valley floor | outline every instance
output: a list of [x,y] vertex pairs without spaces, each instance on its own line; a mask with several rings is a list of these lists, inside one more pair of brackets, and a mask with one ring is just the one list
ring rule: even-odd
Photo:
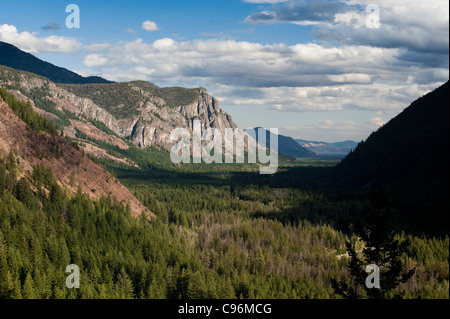
[[[291,174],[290,169],[303,170],[303,184],[294,178],[291,185],[274,187],[279,177],[262,177],[251,171],[220,171],[197,173],[166,171],[159,169],[139,170],[135,168],[124,169],[111,162],[109,169],[157,216],[150,221],[145,218],[132,218],[128,208],[107,198],[94,202],[84,195],[69,196],[55,182],[50,170],[44,174],[35,174],[31,183],[17,178],[14,173],[14,161],[7,158],[0,161],[0,295],[12,298],[240,298],[321,299],[338,298],[331,287],[331,279],[342,280],[349,277],[345,241],[358,241],[351,234],[351,224],[364,208],[364,200],[347,198],[341,200],[329,198],[308,176],[319,176],[324,167],[283,167],[278,174]],[[411,239],[411,245],[403,259],[407,269],[417,268],[413,278],[405,284],[400,285],[397,292],[405,292],[404,298],[449,298],[449,236],[439,238],[402,234],[398,237]],[[65,289],[65,267],[70,263],[78,265],[81,271],[81,288],[76,290]]]

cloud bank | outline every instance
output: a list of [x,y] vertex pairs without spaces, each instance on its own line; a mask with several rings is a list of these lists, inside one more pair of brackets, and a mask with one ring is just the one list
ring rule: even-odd
[[69,38],[61,36],[56,36],[54,35],[46,37],[38,37],[36,33],[32,33],[25,31],[19,32],[15,26],[6,24],[0,25],[0,40],[14,45],[23,50],[30,53],[52,52],[67,53],[73,53],[79,50],[82,46],[80,42],[73,38]]
[[215,94],[222,98],[223,103],[246,105],[266,105],[278,110],[295,111],[358,109],[383,110],[398,109],[447,80],[449,75],[448,69],[439,65],[435,66],[416,61],[406,61],[403,48],[383,48],[364,45],[350,45],[332,46],[324,44],[308,43],[289,46],[284,44],[264,45],[242,41],[208,39],[179,42],[169,38],[163,38],[148,44],[141,39],[132,42],[109,45],[105,49],[85,56],[84,63],[87,67],[99,69],[105,77],[120,81],[143,79],[158,83],[169,84],[196,82],[203,84],[207,87],[216,87]]
[[[434,0],[425,2],[414,0],[407,3],[399,0],[387,0],[380,3],[380,29],[368,28],[366,22],[368,15],[365,8],[373,1],[359,0],[335,1],[321,0],[243,0],[257,5],[260,10],[245,17],[245,22],[255,25],[263,24],[288,23],[313,26],[312,33],[320,42],[291,45],[279,44],[265,45],[249,42],[210,38],[200,40],[180,41],[165,37],[148,44],[141,39],[131,42],[111,44],[104,49],[85,56],[86,73],[93,69],[114,80],[124,80],[143,79],[165,85],[181,83],[198,83],[213,90],[223,103],[230,105],[260,105],[283,111],[329,111],[350,109],[373,110],[398,110],[407,106],[410,102],[438,86],[449,78],[449,50],[448,1]],[[150,23],[147,28],[152,30],[158,27]]]

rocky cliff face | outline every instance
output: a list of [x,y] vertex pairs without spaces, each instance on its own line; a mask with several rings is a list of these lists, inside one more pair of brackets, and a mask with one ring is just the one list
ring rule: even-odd
[[87,98],[82,98],[68,92],[52,83],[49,83],[49,91],[51,95],[50,99],[55,103],[59,109],[63,109],[73,113],[77,115],[83,115],[87,117],[98,121],[103,123],[110,129],[117,134],[120,134],[120,127],[118,122],[115,117],[105,110],[98,106],[89,99]]
[[[16,89],[26,94],[38,90],[46,95],[45,99],[51,100],[59,111],[67,111],[75,115],[80,116],[100,122],[120,137],[127,139],[137,146],[143,148],[154,146],[160,146],[168,150],[176,143],[170,140],[170,133],[175,128],[185,128],[192,131],[194,121],[199,119],[203,130],[210,128],[218,129],[224,137],[226,128],[238,129],[237,135],[241,137],[248,135],[237,128],[230,115],[222,111],[218,100],[209,95],[206,89],[189,89],[176,88],[168,93],[148,83],[145,87],[133,82],[125,83],[90,85],[81,86],[77,85],[57,85],[46,79],[32,74],[7,68],[0,67],[0,86],[11,89]],[[74,128],[68,125],[67,133],[73,132]],[[99,95],[102,99],[96,99]]]
[[219,101],[209,95],[205,89],[200,89],[198,99],[189,104],[175,108],[161,108],[150,102],[146,104],[141,113],[134,123],[134,126],[124,125],[122,129],[123,136],[131,135],[133,142],[140,147],[145,147],[157,145],[162,146],[168,150],[173,146],[174,142],[170,140],[170,133],[175,128],[185,128],[192,132],[194,123],[196,120],[200,121],[202,130],[209,128],[214,128],[219,130],[224,137],[226,128],[236,129],[237,127],[230,116],[220,109]]

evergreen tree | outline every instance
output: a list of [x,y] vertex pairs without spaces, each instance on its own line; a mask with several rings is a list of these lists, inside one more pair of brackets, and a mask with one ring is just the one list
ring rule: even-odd
[[221,294],[221,298],[226,299],[235,299],[236,297],[236,295],[230,278],[227,278],[224,283],[222,289]]
[[16,279],[14,283],[14,288],[11,295],[11,299],[22,299],[21,288],[20,280],[18,279]]
[[166,287],[163,286],[167,283],[161,281],[154,277],[153,278],[149,286],[147,296],[148,299],[162,299],[166,298]]
[[30,273],[28,273],[25,280],[22,291],[22,295],[24,299],[36,299],[37,297],[35,292],[34,285],[32,277]]
[[132,299],[134,296],[134,290],[132,282],[130,278],[123,267],[122,268],[120,272],[117,277],[116,287],[117,287],[119,294],[119,298],[122,299]]
[[0,299],[7,299],[11,298],[11,294],[14,288],[13,286],[13,282],[11,282],[11,277],[8,268],[6,257],[6,246],[7,245],[3,244],[2,235],[0,231]]
[[[332,286],[336,293],[346,298],[373,298],[377,299],[394,297],[401,297],[404,295],[400,293],[395,294],[393,291],[400,283],[404,283],[410,279],[414,273],[415,268],[403,274],[405,266],[401,259],[410,244],[409,239],[401,241],[397,238],[391,228],[390,222],[391,212],[388,199],[385,191],[383,187],[379,185],[373,192],[370,204],[366,205],[362,222],[358,221],[355,226],[355,232],[365,244],[365,246],[360,254],[352,243],[347,241],[347,249],[350,257],[349,270],[352,277],[352,282],[347,281],[339,283],[332,278]],[[366,280],[369,275],[365,270],[367,265],[375,265],[379,267],[380,273],[380,288],[366,286]]]
[[56,285],[54,288],[53,294],[53,298],[56,299],[65,299],[66,297],[66,287],[63,288]]
[[187,288],[186,297],[189,299],[205,299],[207,296],[207,288],[205,283],[200,273],[198,271],[191,276],[190,275],[189,282]]
[[17,165],[16,164],[16,160],[14,152],[11,150],[5,160],[5,167],[9,172],[14,174],[16,173],[16,169]]

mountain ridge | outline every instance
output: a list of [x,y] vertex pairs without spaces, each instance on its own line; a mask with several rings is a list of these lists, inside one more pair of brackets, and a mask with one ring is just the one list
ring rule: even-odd
[[[0,66],[0,86],[32,102],[40,112],[59,125],[67,137],[74,138],[91,135],[85,128],[92,132],[98,129],[142,149],[157,146],[169,151],[175,142],[170,139],[170,134],[173,129],[181,127],[192,131],[194,120],[200,120],[203,130],[210,127],[219,129],[223,134],[226,128],[236,129],[236,135],[243,136],[245,132],[237,128],[230,115],[221,110],[220,103],[203,88],[190,89],[178,88],[160,88],[153,84],[140,81],[104,84],[66,85],[54,83],[44,77],[24,71],[17,70],[4,66]],[[93,102],[93,98],[98,92],[102,95],[107,97],[100,106]],[[154,94],[160,94],[168,99],[171,105],[158,95]],[[77,133],[81,126],[84,130],[81,135]],[[84,139],[82,144],[93,142]],[[114,97],[123,95],[120,100]],[[179,101],[180,106],[173,106]],[[90,152],[91,146],[85,151]]]
[[359,143],[356,149],[352,152],[335,167],[329,170],[326,181],[345,192],[353,192],[364,193],[380,186],[386,189],[391,204],[395,209],[396,219],[394,223],[408,227],[418,233],[448,235],[448,230],[442,225],[448,225],[450,208],[449,193],[450,132],[449,127],[449,81],[438,88],[413,102],[402,112],[386,124],[371,134],[367,140]]
[[301,139],[296,139],[294,140],[304,147],[313,151],[317,155],[321,157],[334,157],[343,158],[353,149],[357,146],[357,142],[349,140],[340,142],[332,142],[332,143],[320,141],[313,141]]
[[449,110],[449,81],[438,88],[413,102],[405,110],[369,136],[367,140],[359,143],[355,150],[348,155],[336,168],[336,173],[342,180],[353,181],[364,184],[389,181],[414,171],[422,170],[431,173],[426,167],[427,165],[442,168],[442,173],[448,174],[449,144],[449,124],[448,120]]
[[31,54],[27,53],[8,43],[0,41],[0,65],[4,65],[16,69],[29,72],[46,77],[47,78],[56,83],[70,83],[74,84],[95,83],[115,83],[96,76],[84,77],[76,73],[61,67],[56,66],[40,59]]
[[[316,157],[316,154],[297,143],[293,138],[279,134],[278,135],[278,152],[284,154],[294,157],[301,158],[311,158]],[[275,134],[270,131],[260,127],[255,127],[257,128],[244,130],[250,135],[259,142],[259,130],[261,129],[265,131],[266,135],[266,145],[262,145],[270,149],[270,142],[272,138],[276,138],[276,134]]]

